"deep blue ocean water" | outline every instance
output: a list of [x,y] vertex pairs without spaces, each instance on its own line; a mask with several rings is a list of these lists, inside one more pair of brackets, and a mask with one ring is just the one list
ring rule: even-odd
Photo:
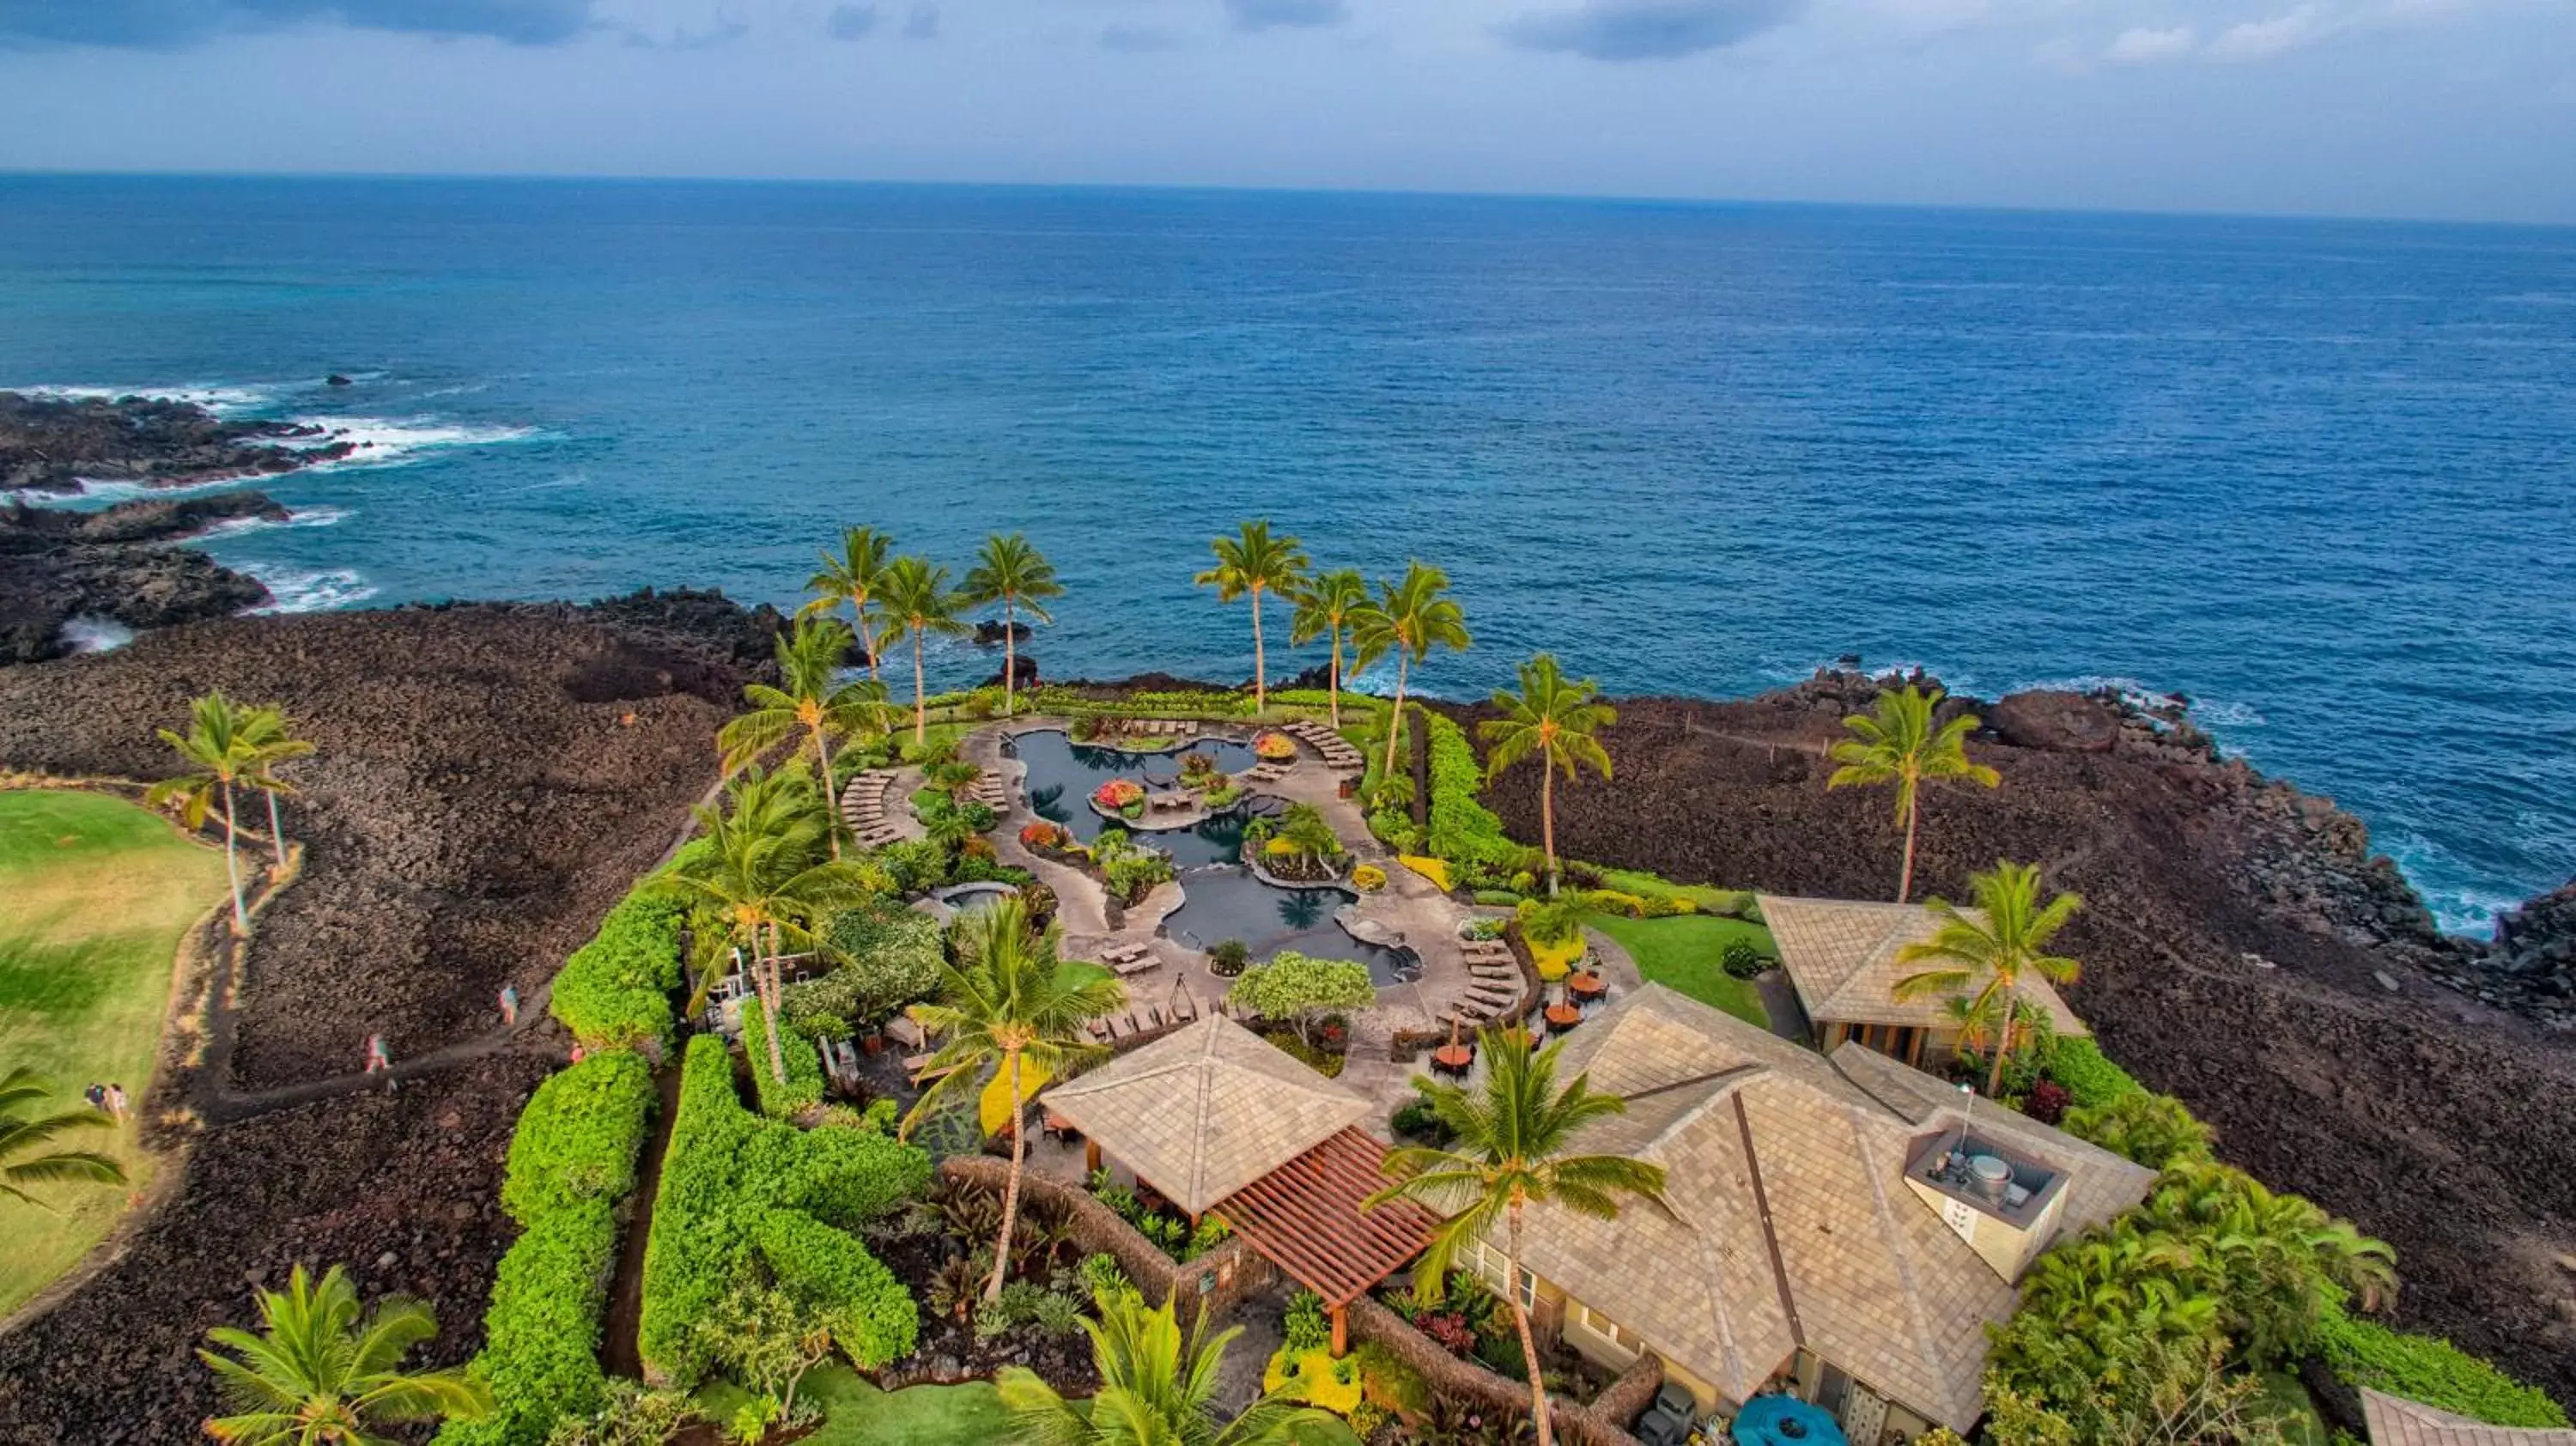
[[[1925,666],[1974,691],[2103,679],[2187,694],[2227,746],[2355,809],[2457,928],[2576,870],[2576,231],[2230,219],[1298,194],[656,183],[0,178],[0,385],[199,390],[243,413],[321,417],[377,443],[376,460],[269,483],[305,524],[230,534],[212,548],[301,608],[449,597],[590,597],[655,582],[789,603],[837,527],[867,521],[956,564],[987,529],[1024,528],[1059,564],[1072,593],[1034,647],[1050,674],[1248,674],[1247,621],[1190,586],[1210,534],[1267,514],[1325,562],[1384,572],[1419,554],[1453,573],[1478,645],[1426,679],[1442,694],[1480,693],[1538,646],[1621,692],[1737,693],[1791,680],[1841,653]],[[943,680],[994,665],[951,646]]]

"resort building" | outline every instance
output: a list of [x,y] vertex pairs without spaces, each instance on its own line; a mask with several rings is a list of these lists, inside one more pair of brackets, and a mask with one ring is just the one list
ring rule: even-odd
[[[1635,1202],[1607,1223],[1550,1206],[1534,1210],[1524,1229],[1525,1303],[1570,1345],[1614,1370],[1650,1350],[1706,1410],[1733,1410],[1758,1393],[1784,1389],[1835,1414],[1856,1446],[1907,1440],[1937,1423],[1965,1433],[1978,1418],[1987,1326],[2011,1315],[2022,1270],[2058,1237],[2101,1223],[2144,1198],[2154,1173],[2005,1108],[1976,1100],[1883,1054],[1847,1043],[1824,1057],[1659,985],[1648,985],[1591,1019],[1569,1039],[1559,1077],[1587,1072],[1592,1086],[1624,1097],[1627,1111],[1588,1127],[1574,1148],[1653,1161],[1667,1170],[1666,1210]],[[1470,1264],[1499,1290],[1505,1277],[1501,1250],[1484,1246]]]
[[2576,1446],[2576,1430],[2565,1428],[2524,1428],[2496,1426],[2364,1387],[2360,1394],[2370,1446]]
[[[1783,969],[1809,1021],[1816,1048],[1831,1053],[1848,1040],[1914,1066],[1947,1059],[1958,1050],[1960,1031],[1944,993],[1900,1001],[1894,988],[1901,979],[1941,966],[1931,963],[1901,963],[1897,955],[1907,945],[1932,939],[1940,919],[1922,905],[1757,895],[1758,906],[1776,944]],[[2020,984],[2020,996],[2061,1035],[2085,1035],[2085,1026],[2046,981],[2033,977]],[[1967,917],[1982,920],[1976,910],[1962,910]]]

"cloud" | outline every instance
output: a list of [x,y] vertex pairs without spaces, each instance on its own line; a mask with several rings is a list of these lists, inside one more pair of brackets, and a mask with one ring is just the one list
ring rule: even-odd
[[1334,25],[1346,19],[1348,13],[1343,0],[1224,0],[1224,8],[1235,28],[1244,31],[1259,31],[1277,27],[1304,28]]
[[2220,33],[2208,45],[2204,54],[2212,61],[2246,63],[2270,59],[2328,37],[2336,27],[2316,4],[2303,4],[2288,12],[2270,19],[2240,23]]
[[304,23],[340,24],[347,27],[448,36],[480,36],[536,46],[567,40],[593,27],[592,0],[0,0],[0,45],[69,44],[137,48],[178,48],[233,32],[266,30]]
[[2162,29],[2139,27],[2119,33],[2104,52],[2104,61],[2116,65],[2150,65],[2187,58],[2194,50],[2198,41],[2194,29],[2188,25]]
[[1153,28],[1113,25],[1102,30],[1097,38],[1101,49],[1125,53],[1145,53],[1171,50],[1179,45],[1179,37],[1168,31]]
[[825,28],[827,35],[836,40],[857,40],[869,34],[875,27],[878,17],[875,5],[844,3],[836,6],[827,17]]
[[901,33],[904,38],[915,40],[935,39],[940,31],[940,12],[934,4],[915,4],[907,14]]
[[1508,44],[1530,50],[1571,53],[1606,61],[1673,59],[1731,46],[1782,23],[1799,11],[1801,0],[1586,0],[1580,9],[1527,15],[1498,27],[1498,33]]

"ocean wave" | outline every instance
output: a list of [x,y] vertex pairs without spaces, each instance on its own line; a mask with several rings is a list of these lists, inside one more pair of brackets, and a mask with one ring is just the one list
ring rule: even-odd
[[169,386],[112,386],[41,384],[1,388],[34,397],[57,400],[114,399],[131,396],[191,403],[225,416],[254,411],[276,401],[280,388],[237,385],[188,384]]
[[431,417],[396,418],[315,416],[288,416],[287,422],[323,429],[321,436],[281,439],[281,445],[300,450],[310,450],[346,442],[356,449],[345,458],[317,463],[303,470],[311,473],[397,466],[416,461],[425,453],[449,448],[503,444],[526,440],[540,434],[534,427],[476,426],[443,422]]
[[199,542],[282,528],[332,527],[353,515],[349,510],[330,507],[314,507],[294,511],[283,521],[260,517],[246,517],[227,519],[208,526],[188,541]]
[[348,608],[377,595],[379,589],[365,581],[362,575],[353,569],[302,570],[252,562],[233,563],[234,568],[257,579],[268,588],[275,602],[252,611],[257,614],[304,613]]
[[132,629],[112,618],[89,614],[79,614],[66,619],[61,626],[59,634],[61,640],[73,653],[81,654],[111,651],[131,641],[135,635]]

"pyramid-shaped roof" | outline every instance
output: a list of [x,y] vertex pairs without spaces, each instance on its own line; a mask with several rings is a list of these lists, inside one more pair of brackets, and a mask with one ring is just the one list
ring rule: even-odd
[[[1942,965],[1900,962],[1898,954],[1907,945],[1931,940],[1941,920],[1924,905],[1757,895],[1762,918],[1777,945],[1783,969],[1810,1018],[1820,1021],[1935,1027],[1950,1023],[1945,998],[1936,994],[1900,1001],[1894,993],[1897,981]],[[2057,1035],[2083,1035],[2090,1032],[2046,980],[2033,976],[2020,982],[2020,997],[2047,1015]],[[1962,908],[1962,916],[1982,925],[1982,912]]]
[[1324,1077],[1227,1017],[1213,1014],[1046,1092],[1041,1101],[1184,1211],[1197,1215],[1372,1113],[1368,1099]]

